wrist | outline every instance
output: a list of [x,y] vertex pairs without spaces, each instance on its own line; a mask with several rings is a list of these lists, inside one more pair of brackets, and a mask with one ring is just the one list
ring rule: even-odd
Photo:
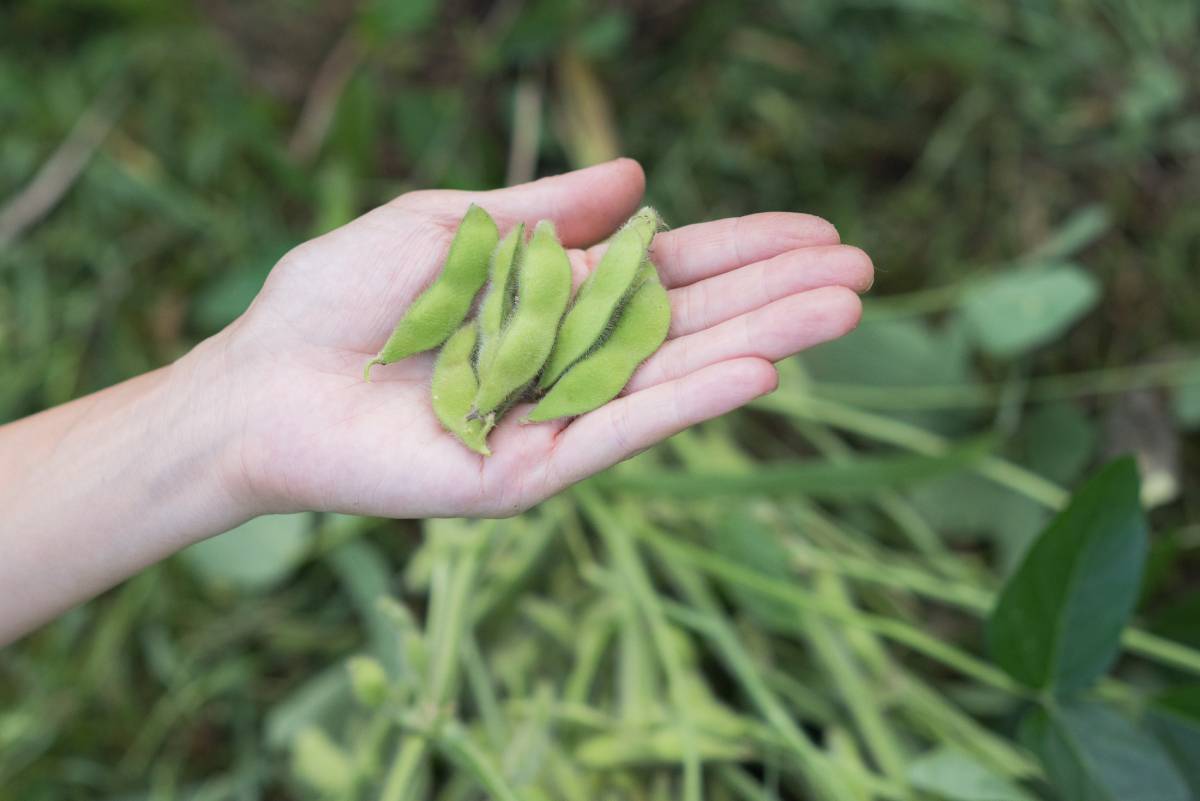
[[231,353],[235,343],[231,327],[204,341],[166,368],[165,430],[159,433],[187,453],[197,469],[195,475],[200,501],[208,506],[211,518],[225,528],[230,528],[267,511],[258,500],[244,460],[245,433],[248,429],[249,409],[245,382],[239,378],[244,369]]
[[138,571],[199,540],[230,529],[258,513],[239,480],[236,418],[226,412],[238,403],[220,359],[221,341],[208,341],[176,363],[0,428],[0,541],[0,586],[5,587],[5,603],[0,611],[0,645]]

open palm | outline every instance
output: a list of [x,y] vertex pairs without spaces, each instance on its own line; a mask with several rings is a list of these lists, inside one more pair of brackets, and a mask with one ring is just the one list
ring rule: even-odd
[[552,218],[570,255],[577,283],[597,261],[603,240],[639,206],[645,183],[639,165],[623,160],[494,192],[424,191],[407,194],[320,238],[301,245],[279,262],[252,307],[229,331],[230,362],[245,365],[242,387],[229,407],[242,428],[240,462],[263,510],[321,509],[395,517],[512,514],[695,423],[726,413],[774,388],[777,376],[771,362],[851,330],[860,316],[859,292],[873,280],[870,260],[858,249],[840,245],[836,231],[825,221],[803,214],[769,213],[691,225],[658,235],[651,253],[670,292],[673,318],[668,342],[638,370],[623,396],[575,420],[521,426],[521,408],[506,417],[491,435],[492,457],[480,457],[441,429],[427,397],[434,356],[425,354],[375,369],[370,384],[362,380],[363,363],[378,350],[404,309],[437,275],[459,219],[472,201],[487,209],[504,232],[517,223]]

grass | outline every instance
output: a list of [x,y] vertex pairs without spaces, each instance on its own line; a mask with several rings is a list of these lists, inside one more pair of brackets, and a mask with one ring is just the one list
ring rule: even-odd
[[[910,766],[953,745],[977,768],[1035,798],[1073,797],[1058,771],[1018,735],[1017,717],[1037,697],[988,660],[981,622],[1030,541],[1088,473],[1119,449],[1137,451],[1154,480],[1152,550],[1121,658],[1093,695],[1153,725],[1161,692],[1200,681],[1197,444],[1200,322],[1195,266],[1200,255],[1200,11],[1187,0],[1011,3],[961,0],[765,3],[440,2],[62,3],[20,0],[0,29],[0,421],[17,418],[170,360],[238,315],[287,248],[410,188],[496,186],[626,153],[646,165],[650,198],[673,224],[774,208],[819,212],[874,257],[878,272],[863,324],[852,336],[782,365],[782,388],[752,409],[698,428],[512,521],[419,523],[311,515],[265,521],[258,535],[290,545],[260,552],[249,535],[225,544],[267,568],[250,584],[190,556],[157,566],[0,654],[0,799],[203,799],[362,798],[937,799]],[[391,678],[386,705],[356,705],[343,663],[356,654],[378,659]],[[1076,308],[1019,293],[1027,278],[1051,272],[1082,282],[1095,299]],[[999,352],[989,337],[989,308],[1026,339],[1015,352]],[[1016,275],[1017,301],[997,287]]]

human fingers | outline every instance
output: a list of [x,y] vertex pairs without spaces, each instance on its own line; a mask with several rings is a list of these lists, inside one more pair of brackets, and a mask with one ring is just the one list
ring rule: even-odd
[[830,223],[813,215],[784,212],[766,212],[684,226],[657,234],[651,248],[651,258],[658,267],[667,288],[680,287],[799,248],[837,244],[841,241],[836,230]]
[[793,295],[706,329],[667,341],[633,376],[627,391],[635,391],[680,378],[709,365],[740,357],[752,357],[774,362],[816,345],[844,335],[856,326],[861,316],[861,302],[855,293],[843,287],[831,286]]
[[672,290],[669,294],[672,312],[671,337],[695,333],[789,296],[827,286],[841,286],[856,292],[866,292],[873,280],[873,267],[870,257],[859,248],[843,245],[800,248]]

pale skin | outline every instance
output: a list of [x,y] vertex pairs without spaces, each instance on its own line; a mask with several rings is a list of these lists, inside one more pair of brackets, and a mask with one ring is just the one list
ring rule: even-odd
[[645,179],[636,161],[622,160],[493,192],[425,191],[406,194],[335,231],[299,246],[281,259],[250,308],[232,324],[169,366],[0,428],[0,645],[9,642],[173,552],[263,514],[313,509],[398,518],[513,515],[689,426],[727,413],[776,388],[774,362],[852,330],[862,313],[858,295],[872,284],[872,263],[861,250],[841,244],[831,224],[806,214],[773,212],[689,225],[658,234],[651,253],[670,292],[673,318],[669,340],[638,370],[622,397],[575,420],[521,426],[519,407],[492,432],[490,459],[472,453],[441,429],[429,405],[430,353],[374,369],[370,384],[362,380],[362,366],[384,341],[402,310],[434,279],[459,219],[471,201],[485,207],[503,230],[552,218],[569,252],[578,283],[599,258],[602,240],[641,205]]

